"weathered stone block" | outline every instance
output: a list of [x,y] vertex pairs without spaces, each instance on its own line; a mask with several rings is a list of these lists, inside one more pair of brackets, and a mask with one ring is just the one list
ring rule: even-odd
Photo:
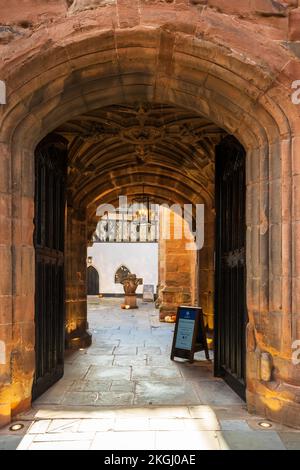
[[9,424],[11,421],[11,405],[10,401],[7,403],[1,403],[0,406],[0,428],[5,426]]
[[271,272],[274,276],[278,276],[282,275],[282,228],[280,224],[274,224],[270,226],[270,268]]
[[10,172],[11,164],[10,160],[10,156],[8,148],[8,146],[2,143],[0,143],[0,192],[4,193],[8,193],[10,190],[11,185]]
[[298,176],[294,176],[293,181],[293,216],[294,220],[299,221],[300,221],[300,175],[296,175]]
[[252,6],[255,12],[256,13],[262,16],[267,17],[286,17],[288,14],[287,5],[283,5],[280,1],[264,0],[252,0]]
[[116,0],[75,0],[73,1],[71,0],[71,5],[69,8],[69,14],[72,14],[80,12],[86,10],[94,9],[100,7],[110,6],[116,4]]
[[282,324],[283,319],[282,316],[282,312],[269,312],[267,322],[266,336],[265,339],[268,345],[269,345],[274,349],[278,351],[281,351],[282,341],[282,337],[283,333]]
[[272,374],[272,370],[273,364],[272,357],[269,353],[263,352],[262,354],[261,352],[260,363],[260,376],[261,380],[265,382],[269,382],[271,380]]
[[11,228],[11,197],[10,195],[2,194],[0,192],[0,243],[3,245],[9,245],[11,242],[11,237],[12,233]]
[[11,251],[10,246],[5,246],[1,245],[0,248],[1,269],[0,284],[0,296],[5,295],[11,295],[12,293],[12,274],[11,272],[12,268],[12,264]]
[[300,22],[300,8],[296,8],[298,9],[292,10],[290,11],[289,18],[289,39],[292,41],[299,41],[300,39],[300,30],[299,26]]

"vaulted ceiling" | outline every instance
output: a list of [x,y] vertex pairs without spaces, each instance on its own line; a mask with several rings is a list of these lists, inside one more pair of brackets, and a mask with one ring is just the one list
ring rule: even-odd
[[116,204],[119,195],[127,195],[129,199],[143,193],[155,197],[157,202],[180,203],[191,203],[211,201],[213,197],[214,177],[214,147],[226,133],[224,131],[206,119],[189,111],[162,104],[137,103],[133,106],[126,105],[106,107],[71,120],[56,130],[69,141],[69,163],[68,196],[74,205],[88,209],[90,213],[94,212],[99,204],[104,203]]

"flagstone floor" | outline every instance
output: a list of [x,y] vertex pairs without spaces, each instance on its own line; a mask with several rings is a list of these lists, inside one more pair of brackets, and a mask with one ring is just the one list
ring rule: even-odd
[[25,425],[21,431],[11,432],[8,428],[0,430],[0,449],[102,449],[106,450],[169,449],[209,449],[213,450],[238,449],[266,449],[271,450],[300,449],[300,432],[274,423],[271,428],[263,429],[259,426],[260,417],[248,414],[244,402],[220,379],[212,377],[212,362],[206,360],[202,353],[197,353],[195,363],[170,361],[170,351],[174,325],[160,323],[153,305],[140,302],[138,310],[120,310],[120,299],[105,299],[89,298],[89,322],[94,344],[86,350],[66,353],[65,375],[60,381],[33,403],[32,411],[19,416],[17,422]]

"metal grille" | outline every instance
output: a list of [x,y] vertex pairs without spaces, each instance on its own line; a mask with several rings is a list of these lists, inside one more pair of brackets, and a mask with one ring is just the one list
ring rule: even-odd
[[105,219],[105,218],[98,223],[96,231],[93,236],[93,242],[99,243],[103,242],[120,243],[129,243],[140,242],[151,243],[158,242],[159,236],[159,224],[158,220],[152,221],[150,225],[139,224],[126,220]]

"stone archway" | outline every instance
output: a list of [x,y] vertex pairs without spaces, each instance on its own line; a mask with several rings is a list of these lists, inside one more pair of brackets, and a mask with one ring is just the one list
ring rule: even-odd
[[87,295],[99,295],[100,291],[99,275],[97,269],[93,266],[88,266],[87,269]]
[[[298,208],[296,196],[298,186],[299,110],[290,100],[290,86],[299,67],[299,59],[287,48],[280,45],[261,28],[255,31],[233,17],[210,11],[204,15],[196,5],[178,7],[167,3],[160,6],[160,15],[154,17],[148,7],[139,12],[135,4],[128,10],[119,8],[117,16],[115,4],[106,6],[89,17],[84,12],[59,19],[39,30],[23,42],[4,50],[1,73],[7,84],[8,105],[1,109],[1,149],[4,180],[1,184],[3,189],[3,216],[10,218],[12,224],[6,224],[2,248],[4,273],[1,291],[5,313],[5,328],[1,327],[6,348],[5,364],[1,364],[4,380],[1,388],[2,422],[9,421],[11,414],[30,406],[32,380],[34,368],[34,273],[33,222],[33,158],[35,146],[46,135],[58,126],[79,115],[101,107],[124,103],[131,104],[137,101],[166,103],[194,111],[234,135],[244,146],[247,152],[247,296],[249,318],[247,348],[247,402],[250,409],[287,424],[299,425],[299,406],[296,401],[299,385],[299,369],[291,363],[291,344],[299,335],[299,283]],[[81,243],[86,243],[86,215],[80,209],[72,207],[72,227],[83,234]],[[81,313],[79,324],[84,332],[86,318]],[[265,365],[270,373],[264,376]]]

